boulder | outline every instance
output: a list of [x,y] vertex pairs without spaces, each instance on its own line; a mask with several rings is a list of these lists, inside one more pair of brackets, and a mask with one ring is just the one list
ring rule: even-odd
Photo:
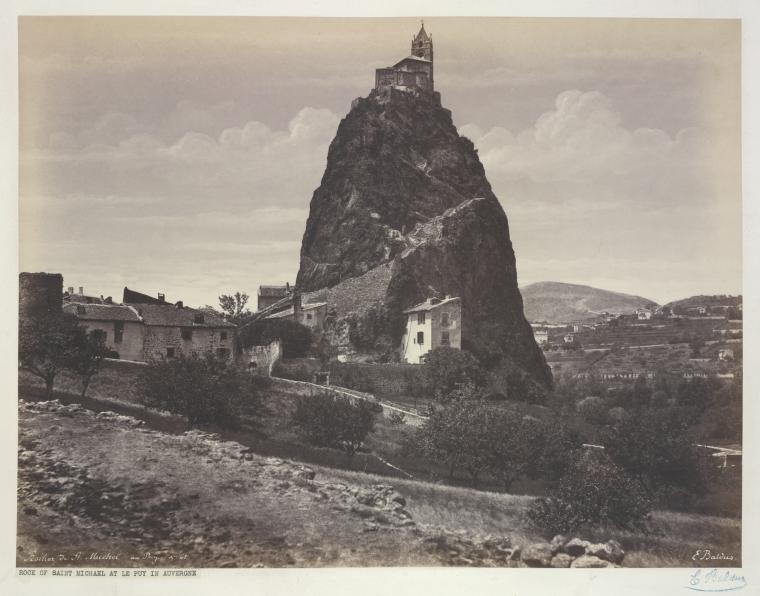
[[575,568],[600,568],[613,567],[614,564],[592,555],[582,555],[577,558],[571,563],[570,567]]
[[559,552],[562,552],[563,548],[568,541],[567,537],[563,535],[556,535],[551,541],[550,543],[552,547],[552,553],[555,554]]
[[574,557],[583,555],[587,553],[587,549],[590,543],[588,541],[582,540],[578,538],[574,538],[566,543],[563,548],[564,552]]
[[551,559],[550,567],[555,568],[569,568],[573,561],[573,557],[565,553],[558,553]]
[[522,553],[521,559],[528,567],[549,567],[552,560],[552,546],[548,543],[535,543],[526,547]]
[[588,554],[613,563],[620,563],[626,554],[619,542],[611,540],[606,543],[590,544],[587,549]]

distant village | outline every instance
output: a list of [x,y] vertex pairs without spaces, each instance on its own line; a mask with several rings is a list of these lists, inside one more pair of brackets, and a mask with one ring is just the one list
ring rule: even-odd
[[742,303],[734,297],[713,297],[712,304],[699,304],[651,309],[641,308],[632,313],[623,314],[601,313],[589,320],[561,323],[531,322],[535,339],[542,348],[546,359],[554,375],[565,375],[579,379],[594,377],[609,382],[631,381],[641,377],[652,379],[659,371],[686,379],[715,377],[732,380],[741,370],[742,350]]

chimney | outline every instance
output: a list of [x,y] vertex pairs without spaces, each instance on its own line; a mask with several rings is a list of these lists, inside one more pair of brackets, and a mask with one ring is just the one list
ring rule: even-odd
[[293,297],[293,307],[294,321],[299,322],[300,317],[302,312],[302,298],[300,293],[295,293]]
[[159,302],[164,302],[165,300],[165,294],[160,292],[157,294]]
[[286,292],[290,293],[290,286],[289,282],[286,282]]
[[177,309],[182,309],[183,307],[183,302],[181,301],[177,301],[175,306],[176,306]]
[[73,295],[74,293],[74,288],[75,287],[72,286],[68,287],[68,291],[69,295]]
[[79,295],[84,295],[84,287],[80,286],[79,289]]

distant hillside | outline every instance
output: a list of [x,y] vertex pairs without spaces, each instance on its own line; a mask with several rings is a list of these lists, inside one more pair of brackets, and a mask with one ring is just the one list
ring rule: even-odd
[[688,310],[704,307],[709,310],[720,310],[739,307],[742,303],[742,296],[722,295],[699,295],[670,302],[663,306],[670,308],[674,314],[688,314]]
[[630,314],[641,308],[657,308],[656,303],[643,297],[608,291],[586,286],[555,282],[538,282],[521,288],[526,318],[532,322],[545,321],[551,323],[568,322],[591,319],[604,312],[615,314]]

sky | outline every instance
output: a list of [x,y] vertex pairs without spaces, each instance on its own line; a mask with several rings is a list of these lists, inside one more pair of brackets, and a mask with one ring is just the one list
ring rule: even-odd
[[[19,28],[20,112],[20,269],[63,273],[65,286],[84,286],[87,293],[120,297],[124,286],[193,305],[216,304],[218,294],[245,291],[255,300],[257,285],[293,282],[311,197],[324,171],[328,146],[354,98],[369,94],[376,69],[405,57],[420,21],[408,18],[104,17],[21,17]],[[435,83],[460,132],[474,141],[492,186],[508,215],[520,286],[546,280],[585,284],[644,296],[660,303],[700,293],[741,293],[740,32],[738,21],[481,18],[426,18],[435,46]]]

